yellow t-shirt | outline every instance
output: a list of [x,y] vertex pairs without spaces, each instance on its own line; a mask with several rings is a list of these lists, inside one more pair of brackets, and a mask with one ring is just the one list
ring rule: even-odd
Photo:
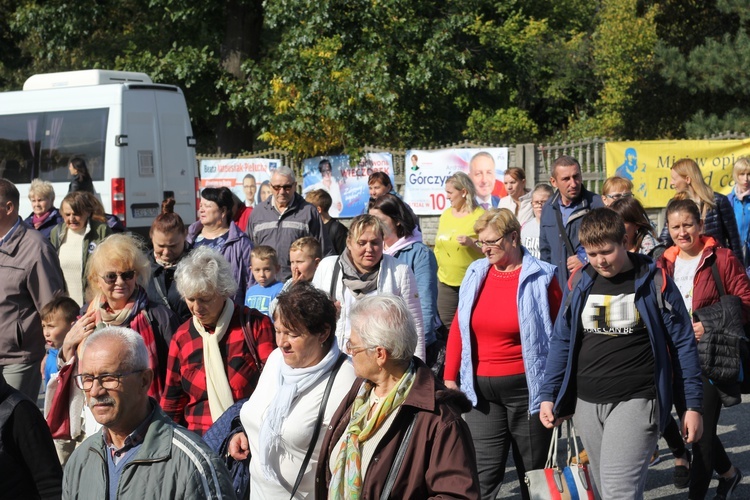
[[436,236],[434,252],[438,265],[438,278],[440,282],[450,286],[460,286],[467,268],[475,260],[481,257],[481,253],[458,243],[456,237],[462,235],[475,239],[477,235],[474,231],[473,227],[478,218],[486,211],[479,206],[469,215],[459,218],[454,216],[451,209],[444,211],[440,218]]

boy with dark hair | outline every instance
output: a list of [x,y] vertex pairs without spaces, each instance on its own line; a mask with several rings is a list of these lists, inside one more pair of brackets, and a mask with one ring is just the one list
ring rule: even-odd
[[277,280],[277,276],[281,269],[276,251],[270,246],[261,245],[253,249],[251,253],[251,259],[252,273],[256,283],[247,290],[245,300],[245,305],[251,309],[255,309],[264,314],[269,316],[271,302],[282,289],[283,283]]
[[558,316],[551,339],[541,397],[540,419],[549,429],[574,414],[579,434],[588,453],[592,478],[602,498],[635,499],[643,497],[649,460],[669,417],[674,397],[676,407],[686,409],[681,417],[683,435],[688,443],[699,440],[702,430],[702,389],[698,356],[691,321],[675,284],[648,257],[627,252],[624,222],[620,215],[606,207],[589,211],[581,223],[579,237],[590,262],[571,276],[565,305]]
[[305,197],[306,201],[316,207],[319,214],[323,222],[324,229],[328,235],[334,249],[334,255],[341,255],[346,248],[346,241],[348,233],[348,228],[329,214],[332,203],[332,199],[329,193],[322,189],[309,191]]

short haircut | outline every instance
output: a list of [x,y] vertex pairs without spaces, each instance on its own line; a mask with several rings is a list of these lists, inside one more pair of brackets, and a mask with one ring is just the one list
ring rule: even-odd
[[469,162],[469,168],[470,172],[473,165],[475,160],[479,158],[487,158],[491,160],[494,166],[495,164],[495,158],[489,153],[485,151],[481,151],[473,155]]
[[469,207],[469,211],[472,212],[477,208],[476,195],[476,189],[472,180],[466,173],[458,171],[456,172],[447,179],[445,183],[446,185],[449,183],[456,189],[460,191],[465,190],[467,195],[466,198],[466,202]]
[[265,245],[259,245],[261,246],[254,247],[251,252],[251,259],[257,259],[263,261],[270,261],[274,267],[279,267],[278,257],[277,253],[275,249],[269,246]]
[[323,189],[318,189],[316,190],[312,190],[307,193],[305,197],[305,200],[315,206],[320,208],[322,212],[327,213],[332,205],[332,199],[329,193]]
[[40,312],[40,316],[43,321],[50,319],[54,315],[58,314],[62,315],[63,319],[66,323],[70,323],[76,320],[79,315],[80,307],[72,298],[62,295],[57,295],[49,302],[43,306]]
[[55,193],[53,185],[48,181],[37,178],[32,180],[29,188],[29,192],[28,196],[30,198],[35,197],[47,200],[52,204],[54,204],[55,198]]
[[129,328],[118,326],[109,326],[92,332],[82,343],[81,348],[81,358],[84,357],[86,349],[92,345],[99,342],[116,340],[121,343],[122,348],[117,350],[120,361],[119,370],[127,371],[140,370],[145,370],[150,368],[148,353],[143,337],[137,332]]
[[147,290],[151,274],[151,266],[145,250],[144,242],[137,236],[129,233],[117,233],[109,236],[97,245],[90,257],[87,266],[87,278],[92,292],[100,291],[98,278],[102,273],[110,271],[114,268],[119,268],[123,271],[135,270],[137,283]]
[[369,348],[382,347],[396,360],[405,361],[410,361],[413,357],[417,347],[418,337],[416,326],[403,298],[388,294],[363,297],[354,303],[351,308],[349,314],[351,325],[351,330],[358,333],[364,346]]
[[685,193],[679,193],[667,204],[666,211],[666,217],[674,213],[684,212],[692,215],[696,222],[698,222],[702,220],[701,212],[697,204]]
[[293,183],[296,182],[296,176],[294,172],[290,167],[286,166],[281,166],[274,170],[271,174],[271,176],[276,175],[280,175],[289,178]]
[[577,159],[571,156],[567,155],[560,155],[553,163],[550,175],[556,179],[556,171],[557,167],[564,167],[577,166],[580,172],[581,170],[581,166]]
[[324,159],[319,162],[318,167],[319,172],[323,173],[322,172],[325,167],[327,167],[327,169],[332,171],[332,167],[331,163],[328,159]]
[[0,181],[0,201],[5,202],[11,202],[16,210],[17,211],[19,207],[20,199],[20,194],[17,188],[14,183],[9,180],[2,178]]
[[176,269],[174,278],[177,289],[183,299],[197,296],[218,295],[226,298],[234,296],[238,289],[238,285],[234,277],[231,266],[227,260],[217,251],[205,246],[201,246],[191,252],[181,260]]
[[579,230],[579,240],[584,247],[598,247],[609,243],[622,244],[626,233],[623,219],[621,215],[607,207],[593,209],[583,217]]
[[750,172],[750,158],[746,157],[741,157],[735,161],[733,168],[733,177],[736,183],[737,179],[737,175],[743,173]]
[[512,211],[504,208],[499,209],[494,208],[486,211],[478,218],[474,225],[474,230],[477,234],[489,227],[493,228],[499,235],[504,236],[515,231],[520,235],[521,226]]
[[606,195],[614,191],[621,192],[632,192],[633,186],[632,182],[625,178],[617,176],[613,176],[606,179],[603,184],[602,189],[602,195]]
[[300,333],[308,332],[312,335],[318,336],[329,333],[324,345],[329,348],[335,340],[337,314],[334,302],[326,292],[318,289],[308,282],[298,281],[286,290],[280,293],[276,298],[277,302],[274,312],[274,322],[282,324],[290,330]]
[[294,241],[290,247],[290,253],[293,251],[304,251],[306,254],[314,259],[323,259],[321,243],[315,237],[309,236],[305,236]]
[[347,242],[354,242],[368,229],[373,229],[378,234],[381,239],[384,238],[385,230],[384,224],[379,219],[372,215],[367,214],[363,214],[353,218],[350,225],[348,233]]
[[546,193],[550,196],[554,196],[554,188],[550,185],[546,183],[539,183],[532,191],[532,198],[534,194],[538,192],[542,192],[542,191]]
[[506,170],[504,175],[507,175],[511,177],[515,180],[519,182],[524,182],[526,179],[525,171],[521,168],[517,167],[511,167]]
[[388,188],[393,189],[393,185],[390,178],[387,173],[380,171],[373,173],[369,175],[368,181],[368,185],[372,185],[373,183],[378,182],[384,186]]
[[226,209],[226,222],[231,222],[235,203],[232,191],[226,187],[212,188],[214,187],[206,187],[201,192],[201,198],[216,203],[220,210],[222,209]]
[[247,173],[243,178],[243,182],[244,184],[244,180],[251,179],[255,181],[256,180],[254,175]]
[[149,237],[153,236],[154,230],[165,234],[179,234],[186,235],[188,230],[180,216],[180,215],[174,212],[174,206],[176,202],[174,198],[171,197],[163,201],[162,200],[161,212],[155,219],[149,231]]

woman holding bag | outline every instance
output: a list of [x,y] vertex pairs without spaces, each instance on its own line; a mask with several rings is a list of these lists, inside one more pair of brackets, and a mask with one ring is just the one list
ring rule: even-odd
[[[679,195],[667,205],[667,228],[675,245],[664,252],[659,263],[674,280],[689,312],[693,318],[693,327],[698,344],[703,376],[703,435],[699,441],[693,444],[693,460],[689,475],[689,498],[705,498],[714,469],[720,476],[715,498],[721,499],[728,498],[742,478],[742,472],[733,466],[717,434],[717,427],[722,403],[731,405],[740,403],[738,382],[720,382],[708,379],[706,372],[714,363],[700,343],[707,343],[707,332],[699,318],[701,310],[720,301],[720,284],[727,295],[737,295],[741,300],[742,323],[746,324],[750,316],[750,283],[740,262],[731,250],[720,247],[712,237],[703,235],[703,224],[700,211],[695,202]],[[689,454],[682,453],[679,431],[673,419],[665,429],[664,436],[677,458],[676,468],[689,466]],[[729,402],[732,396],[736,397],[736,403]],[[716,275],[722,283],[716,283]]]
[[323,437],[335,411],[355,380],[352,364],[340,350],[335,340],[336,311],[333,303],[326,293],[303,281],[296,283],[278,296],[274,317],[278,347],[270,356],[258,383],[257,389],[241,409],[240,416],[244,432],[235,435],[229,445],[229,453],[235,460],[242,461],[250,456],[250,498],[309,498],[313,493],[315,471]]

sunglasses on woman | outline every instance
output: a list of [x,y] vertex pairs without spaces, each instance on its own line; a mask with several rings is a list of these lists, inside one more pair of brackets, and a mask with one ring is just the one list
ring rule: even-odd
[[135,278],[136,272],[135,270],[130,270],[122,273],[110,272],[100,276],[105,283],[109,285],[115,284],[119,275],[124,281],[129,281]]

